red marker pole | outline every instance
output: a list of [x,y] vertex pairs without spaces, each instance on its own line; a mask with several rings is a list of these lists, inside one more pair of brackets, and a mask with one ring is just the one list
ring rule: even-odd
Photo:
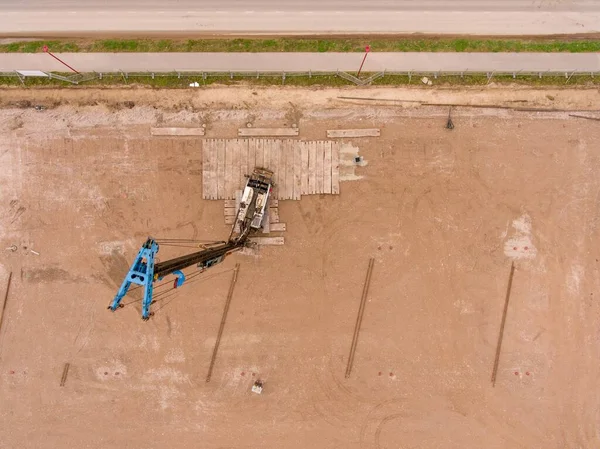
[[48,46],[44,45],[43,47],[43,51],[51,56],[62,64],[69,68],[69,69],[75,73],[79,74],[81,72],[79,72],[66,63],[49,51]]
[[360,74],[366,59],[368,54],[370,51],[370,47],[368,44],[365,48],[365,54],[359,69],[357,75],[356,75],[358,78]]

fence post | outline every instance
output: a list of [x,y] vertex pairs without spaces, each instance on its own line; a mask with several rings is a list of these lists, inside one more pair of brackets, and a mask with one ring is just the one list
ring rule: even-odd
[[[18,79],[19,79],[23,86],[25,85],[25,77],[21,77],[21,76],[16,70],[15,73],[16,74]],[[51,74],[49,73],[48,73],[49,75]]]
[[312,73],[310,69],[309,71],[309,79],[313,78],[312,77]]
[[179,72],[177,72],[178,79],[181,79],[181,73]]
[[285,82],[286,75],[284,71],[282,74],[282,85],[286,83]]
[[233,72],[230,72],[230,78],[232,81],[233,77]]

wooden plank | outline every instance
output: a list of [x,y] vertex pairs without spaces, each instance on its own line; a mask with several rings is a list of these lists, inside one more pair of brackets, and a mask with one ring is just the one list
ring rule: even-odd
[[332,194],[340,194],[339,179],[339,160],[340,146],[338,142],[332,142],[332,164],[331,162],[332,169]]
[[326,142],[324,150],[323,175],[323,193],[327,194],[331,194],[332,190],[332,171],[331,166],[332,156],[332,142]]
[[[290,155],[287,149],[287,140],[281,140],[280,149],[279,172],[280,170],[280,185],[279,198],[286,200],[290,198],[289,195],[289,182],[288,177],[291,173],[288,172],[288,160],[290,159]],[[292,156],[292,165],[293,163],[293,154]]]
[[316,194],[316,174],[317,146],[316,142],[313,141],[309,143],[309,194]]
[[283,200],[287,199],[286,196],[286,162],[285,141],[281,140],[277,140],[276,146],[277,150],[278,159],[277,164],[277,175],[279,180],[278,185],[278,198]]
[[225,224],[228,225],[233,225],[235,221],[236,217],[234,216],[225,216]]
[[286,224],[284,223],[271,223],[270,226],[270,232],[282,232],[286,231]]
[[309,142],[300,142],[301,156],[301,194],[305,195],[309,194]]
[[285,193],[286,199],[294,199],[294,185],[295,181],[294,174],[294,141],[287,139],[284,144],[284,151],[286,154],[286,163],[285,167],[286,173],[286,191]]
[[[242,190],[237,189],[239,190],[235,190],[234,194],[235,198],[236,210],[239,210],[240,204],[241,203],[242,191]],[[234,226],[234,230],[235,234],[240,232],[239,221],[236,221]]]
[[291,136],[298,136],[299,132],[298,128],[238,128],[238,136],[243,137],[257,137],[280,136],[284,137]]
[[240,176],[240,160],[241,154],[240,156],[242,146],[239,139],[235,139],[233,142],[232,168],[232,188],[234,192],[240,188],[239,178]]
[[248,143],[247,139],[238,139],[238,152],[237,189],[242,189],[245,184],[245,174],[247,163],[247,153]]
[[279,200],[275,198],[271,197],[270,196],[268,207],[271,208],[277,208],[279,204]]
[[237,208],[235,207],[225,207],[224,210],[224,215],[227,216],[233,216],[236,214],[237,210]]
[[234,192],[232,172],[234,151],[235,144],[233,140],[225,140],[225,172],[224,193],[224,197],[229,199],[234,198],[233,194]]
[[171,127],[157,128],[153,127],[150,131],[152,136],[204,136],[205,132],[205,128],[179,128]]
[[265,166],[264,153],[264,149],[265,143],[264,139],[256,139],[256,144],[255,165],[257,167],[262,167],[266,168]]
[[249,139],[248,144],[248,161],[246,170],[246,174],[248,174],[249,175],[253,173],[255,167],[256,167],[255,163],[256,157],[256,151],[257,139]]
[[203,145],[202,152],[202,163],[204,164],[204,168],[202,171],[202,186],[204,190],[202,197],[209,200],[214,200],[217,195],[217,189],[215,182],[217,178],[216,167],[216,149],[214,144],[209,144],[207,145]]
[[220,199],[218,195],[218,180],[219,176],[218,169],[218,145],[214,147],[209,155],[211,159],[211,184],[210,188],[211,194],[211,199],[214,200]]
[[277,146],[277,141],[273,139],[266,139],[265,142],[265,148],[268,148],[268,160],[267,158],[267,154],[265,151],[265,164],[269,170],[273,170],[273,183],[275,186],[274,194],[273,196],[275,199],[277,195],[279,180],[279,174],[277,170],[277,161],[279,161],[279,155]]
[[208,140],[204,142],[202,150],[202,193],[203,199],[209,199],[208,184],[209,183],[208,178],[208,173],[209,169],[208,162],[209,157],[208,153],[212,143],[212,140]]
[[316,194],[323,194],[323,173],[324,151],[324,141],[317,141],[316,165]]
[[280,170],[281,144],[281,140],[275,139],[277,140],[271,140],[272,143],[271,164],[270,166],[274,173],[273,180],[276,186],[275,193],[275,198],[281,199],[282,188],[283,188],[285,181],[285,173],[282,173]]
[[286,160],[285,143],[283,140],[279,139],[276,145],[278,158],[277,163],[277,171],[279,180],[278,184],[277,197],[282,200],[287,200],[286,193]]
[[380,137],[380,129],[339,129],[337,130],[327,130],[327,138],[346,138],[369,137]]
[[272,149],[272,140],[270,139],[262,139],[263,147],[263,160],[262,167],[266,168],[267,169],[272,169],[271,161]]
[[293,190],[293,194],[292,198],[295,200],[300,200],[302,192],[302,182],[301,184],[302,176],[302,142],[296,141],[292,141],[294,156],[294,164],[293,173],[294,181]]
[[238,184],[240,187],[245,185],[246,181],[246,177],[249,173],[247,172],[248,162],[248,147],[249,143],[248,139],[244,139],[240,141],[240,162],[239,179]]
[[269,214],[270,222],[271,224],[275,223],[279,223],[280,221],[279,213],[278,208],[270,208],[269,210]]
[[283,245],[285,241],[283,237],[252,237],[248,239],[248,240],[253,243],[260,245]]
[[207,161],[206,184],[207,192],[206,197],[211,200],[217,199],[217,186],[216,182],[217,178],[216,149],[216,145],[210,145],[208,149],[207,156]]
[[224,202],[224,208],[234,208],[236,207],[236,203],[234,199],[226,199]]
[[214,141],[216,146],[217,154],[217,168],[216,172],[217,180],[217,198],[222,199],[226,197],[225,190],[226,165],[225,158],[225,142],[222,138]]
[[270,233],[270,215],[268,210],[267,210],[263,217],[263,219],[261,223],[262,233],[266,234]]

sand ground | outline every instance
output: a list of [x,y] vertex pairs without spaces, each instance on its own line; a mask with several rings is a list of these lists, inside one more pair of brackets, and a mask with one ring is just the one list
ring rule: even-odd
[[[237,88],[170,91],[143,89],[3,90],[0,96],[0,300],[10,271],[14,274],[0,336],[0,448],[393,448],[412,449],[599,448],[599,266],[600,123],[574,118],[559,110],[595,110],[600,103],[598,90],[493,88],[462,90],[380,89],[328,90]],[[161,298],[149,323],[140,319],[139,295],[132,294],[115,314],[106,310],[138,248],[147,236],[219,240],[228,237],[222,202],[201,200],[201,138],[151,139],[148,128],[157,124],[177,126],[206,125],[207,136],[226,138],[250,121],[256,126],[299,126],[302,139],[323,139],[327,128],[381,127],[381,138],[353,139],[367,165],[356,169],[357,180],[342,182],[340,195],[306,196],[300,201],[280,201],[280,217],[287,225],[285,246],[262,248],[258,256],[236,255],[188,285]],[[375,257],[375,266],[351,378],[343,378],[368,258]],[[238,261],[241,267],[212,380],[205,379],[233,268]],[[390,99],[478,105],[490,104],[558,110],[539,113],[504,109],[458,108],[453,111],[454,131],[444,129],[448,108],[425,106]],[[496,387],[490,379],[511,262],[516,266]],[[249,392],[254,378],[266,381],[261,396]],[[339,95],[377,97],[382,101],[338,100]],[[165,246],[158,255],[164,259],[182,253]],[[58,386],[66,362],[71,365],[65,387]],[[32,104],[46,104],[45,112],[34,111]],[[16,253],[3,249],[16,244]]]

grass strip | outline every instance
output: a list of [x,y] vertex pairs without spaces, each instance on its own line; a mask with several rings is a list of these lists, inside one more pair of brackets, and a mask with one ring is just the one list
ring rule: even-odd
[[50,51],[58,53],[75,52],[363,52],[368,43],[373,51],[386,52],[550,52],[587,53],[600,51],[600,40],[530,40],[496,39],[407,38],[369,39],[365,38],[331,39],[280,38],[268,39],[260,39],[128,39],[28,41],[0,44],[0,53],[32,53],[41,52],[44,45],[48,46]]

